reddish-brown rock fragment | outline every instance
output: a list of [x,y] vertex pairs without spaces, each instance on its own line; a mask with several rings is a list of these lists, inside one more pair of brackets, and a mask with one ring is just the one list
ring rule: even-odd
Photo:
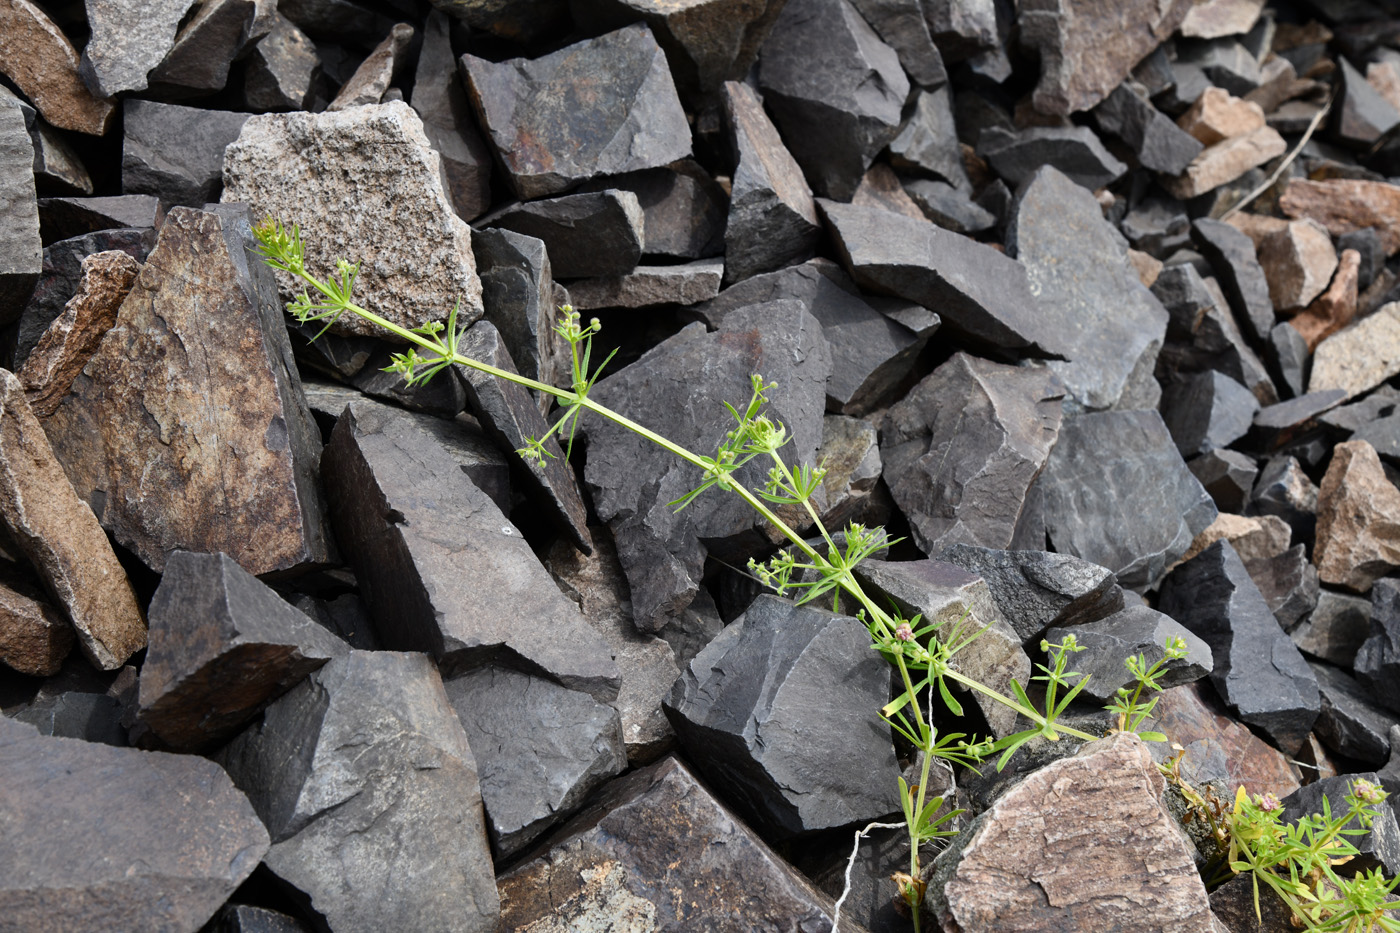
[[27,0],[0,0],[0,72],[12,80],[32,102],[46,121],[56,127],[93,135],[101,135],[106,132],[116,108],[113,100],[96,98],[79,75],[79,53],[68,39],[39,7]]
[[338,111],[354,106],[378,104],[388,88],[396,70],[401,70],[403,59],[415,34],[414,28],[406,23],[399,23],[393,27],[390,33],[359,66],[328,107],[326,111]]
[[1337,254],[1328,232],[1315,222],[1304,220],[1287,222],[1256,240],[1258,259],[1269,285],[1271,299],[1277,311],[1284,312],[1305,307],[1327,288],[1338,265]]
[[1264,110],[1258,105],[1235,97],[1223,88],[1209,87],[1177,121],[1180,127],[1203,144],[1209,146],[1227,139],[1245,135],[1265,126]]
[[130,291],[140,269],[140,263],[122,250],[111,250],[92,254],[82,260],[82,276],[77,293],[67,303],[62,314],[51,323],[16,374],[25,388],[32,409],[37,416],[46,417],[52,413],[98,346],[104,334],[115,323],[120,305]]
[[1336,445],[1331,462],[1319,488],[1316,535],[1313,559],[1322,582],[1360,592],[1368,592],[1374,581],[1400,565],[1400,491],[1387,478],[1375,449],[1363,439]]
[[926,219],[924,213],[905,191],[898,177],[890,167],[882,163],[874,163],[866,173],[855,193],[851,203],[861,206],[879,208],[903,215],[918,220]]
[[0,583],[0,662],[21,673],[38,676],[56,675],[75,643],[74,629],[55,608],[43,602]]
[[1279,201],[1279,206],[1287,216],[1294,218],[1309,218],[1318,222],[1334,236],[1375,226],[1388,256],[1400,251],[1400,187],[1383,182],[1351,179],[1333,179],[1322,181],[1295,178],[1290,181]]
[[22,385],[12,373],[0,369],[0,514],[14,539],[72,623],[84,653],[99,669],[114,670],[146,645],[146,624],[126,576],[93,512],[75,493],[36,417],[31,413]]
[[1207,192],[1235,180],[1248,171],[1284,153],[1287,147],[1282,137],[1271,127],[1263,126],[1247,134],[1230,138],[1209,146],[1192,160],[1183,173],[1176,177],[1158,176],[1161,183],[1175,198],[1188,199]]
[[1306,311],[1287,322],[1302,335],[1310,352],[1315,351],[1323,340],[1347,326],[1355,317],[1358,299],[1359,253],[1354,250],[1344,250],[1330,287],[1307,307]]

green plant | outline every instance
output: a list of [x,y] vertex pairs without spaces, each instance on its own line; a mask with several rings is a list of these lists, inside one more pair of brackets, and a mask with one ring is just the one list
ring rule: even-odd
[[[1078,647],[1072,635],[1059,644],[1041,643],[1052,661],[1035,680],[1046,683],[1044,709],[1038,707],[1021,684],[1013,682],[1010,697],[957,670],[954,659],[983,632],[964,623],[924,623],[919,616],[907,619],[881,607],[864,591],[853,571],[863,559],[893,543],[882,530],[851,523],[840,536],[825,528],[812,498],[826,472],[809,464],[792,468],[779,453],[789,440],[786,429],[762,413],[771,385],[752,375],[749,400],[742,410],[726,403],[735,423],[711,455],[692,452],[589,397],[602,366],[590,371],[591,340],[600,328],[596,320],[582,326],[579,315],[566,305],[557,331],[572,350],[570,388],[558,388],[469,358],[457,351],[462,334],[455,307],[445,324],[434,322],[415,328],[403,328],[356,304],[352,294],[358,266],[341,259],[336,265],[337,277],[322,280],[307,269],[300,232],[269,219],[254,228],[259,250],[266,263],[299,279],[305,289],[287,308],[298,321],[334,323],[347,312],[379,326],[410,346],[395,356],[388,370],[400,373],[412,385],[455,365],[465,366],[555,397],[563,412],[544,437],[531,439],[517,454],[538,464],[547,455],[545,439],[568,430],[570,445],[583,412],[607,419],[654,443],[700,470],[699,485],[670,504],[681,510],[711,487],[737,495],[784,536],[791,545],[767,561],[750,560],[749,570],[780,593],[800,591],[799,604],[830,594],[836,607],[842,595],[853,601],[877,651],[897,669],[903,692],[879,712],[888,724],[922,755],[920,782],[912,786],[900,778],[899,791],[911,852],[909,872],[895,875],[901,899],[909,906],[917,932],[924,893],[920,860],[921,844],[955,834],[945,826],[957,812],[940,813],[945,800],[928,794],[930,767],[935,757],[973,766],[999,751],[1001,768],[1016,750],[1036,736],[1055,741],[1063,735],[1091,741],[1098,736],[1057,723],[1089,678],[1066,670],[1067,659]],[[949,684],[1008,706],[1032,724],[1025,730],[993,741],[959,733],[939,736],[930,718],[935,687],[944,706],[957,717],[964,713]],[[1136,728],[1152,705],[1138,706],[1143,688],[1159,689],[1151,679],[1162,665],[1147,673],[1144,661],[1134,671],[1140,683],[1119,728]],[[817,530],[823,547],[813,547],[769,506],[798,507]],[[752,490],[734,478],[735,470],[756,459],[770,461],[763,487]],[[918,699],[927,690],[928,715]]]

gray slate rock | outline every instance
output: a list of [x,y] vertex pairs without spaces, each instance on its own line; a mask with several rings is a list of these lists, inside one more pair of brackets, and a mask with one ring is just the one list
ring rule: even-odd
[[1251,515],[1275,515],[1291,525],[1293,541],[1311,543],[1315,533],[1318,488],[1307,475],[1295,457],[1284,455],[1271,458],[1261,469],[1251,492],[1246,512]]
[[[529,488],[552,524],[577,547],[586,552],[591,550],[587,521],[587,513],[572,467],[567,463],[559,442],[554,437],[545,442],[548,455],[540,465],[529,464],[516,452],[526,447],[530,438],[541,438],[547,434],[549,426],[536,401],[525,387],[461,365],[454,367],[467,396],[467,401],[489,435],[514,463],[520,466]],[[468,330],[459,344],[460,352],[469,358],[511,373],[518,372],[500,334],[489,322],[482,321]]]
[[459,74],[451,43],[449,19],[443,13],[433,10],[423,28],[422,47],[416,67],[411,105],[423,121],[424,134],[441,156],[446,191],[458,216],[465,220],[471,220],[489,209],[491,201],[491,152],[472,115],[468,96]]
[[902,108],[911,88],[894,49],[885,44],[847,0],[793,0],[786,4],[760,52],[758,86],[788,148],[819,196],[837,199],[849,199],[876,155],[898,134]]
[[644,257],[672,259],[698,259],[724,255],[727,262],[732,261],[725,248],[727,194],[702,166],[692,159],[684,159],[661,168],[643,170],[583,184],[579,190],[586,191],[613,189],[630,191],[636,195],[643,212],[645,232]]
[[1357,652],[1353,665],[1358,680],[1371,691],[1374,699],[1381,705],[1393,711],[1400,711],[1400,581],[1384,578],[1375,582],[1371,592],[1371,608],[1369,634]]
[[813,607],[799,607],[772,595],[762,595],[689,664],[664,704],[683,749],[716,786],[730,788],[734,805],[768,831],[782,837],[864,823],[898,808],[895,780],[899,773],[889,733],[876,714],[888,694],[888,671],[883,659],[868,649],[869,635],[856,620]]
[[[637,23],[536,59],[511,59],[497,64],[468,54],[461,57],[461,68],[477,112],[517,194],[524,199],[553,195],[594,177],[663,166],[691,154],[691,135],[665,56],[646,24]],[[553,256],[557,274],[564,277],[558,256]]]
[[477,763],[488,832],[498,859],[505,860],[521,851],[554,824],[570,816],[593,791],[626,768],[627,758],[618,710],[585,694],[525,673],[488,665],[444,681],[447,695],[464,728]]
[[977,151],[1010,186],[1018,187],[1027,182],[1044,166],[1051,166],[1074,183],[1092,191],[1109,185],[1127,172],[1128,166],[1109,153],[1090,128],[1081,126],[1053,127],[1036,126],[1015,132],[996,129],[985,130],[978,139]]
[[1275,316],[1267,282],[1252,239],[1228,223],[1201,217],[1192,224],[1192,240],[1210,262],[1238,320],[1251,341],[1262,344],[1275,326]]
[[[555,587],[527,543],[496,506],[462,471],[458,459],[410,416],[352,403],[338,420],[323,458],[322,473],[340,544],[346,552],[383,644],[393,650],[430,651],[447,670],[510,658],[603,700],[615,697],[620,676],[605,643],[588,628],[573,605]],[[526,593],[533,612],[519,612]]]
[[309,929],[298,920],[290,915],[269,909],[243,904],[226,904],[211,922],[207,933],[310,933]]
[[1190,221],[1182,203],[1173,199],[1158,197],[1149,197],[1135,205],[1128,211],[1118,226],[1133,248],[1147,253],[1161,260],[1165,260],[1189,244]]
[[345,655],[349,646],[281,599],[276,593],[224,554],[200,554],[178,551],[170,556],[148,610],[149,646],[141,672],[138,718],[162,743],[179,750],[194,751],[209,749],[234,735],[265,706],[332,658]]
[[0,837],[0,858],[7,867],[0,889],[6,923],[18,930],[56,929],[85,933],[112,929],[197,930],[252,872],[268,849],[268,835],[247,799],[216,764],[195,756],[153,753],[40,734],[29,725],[0,717],[0,779],[3,783],[6,818]]
[[629,191],[609,190],[601,192],[575,194],[507,206],[480,219],[479,226],[501,228],[537,238],[545,243],[554,275],[563,279],[604,275],[623,275],[633,270],[640,260],[644,241],[644,216],[635,195]]
[[875,30],[882,40],[895,49],[902,67],[913,83],[925,88],[937,88],[947,84],[948,74],[942,57],[930,34],[929,11],[917,0],[853,0],[855,6],[864,18]]
[[1290,631],[1290,636],[1302,651],[1341,667],[1352,668],[1359,650],[1370,635],[1371,604],[1369,599],[1320,587],[1316,608],[1306,618]]
[[1137,681],[1124,664],[1129,657],[1143,656],[1149,668],[1163,660],[1167,638],[1180,637],[1187,643],[1188,653],[1183,657],[1169,661],[1157,681],[1163,689],[1198,680],[1209,675],[1214,667],[1210,645],[1168,616],[1145,606],[1132,606],[1100,619],[1071,627],[1051,627],[1045,633],[1045,638],[1056,645],[1072,634],[1084,651],[1071,655],[1070,669],[1083,673],[1089,679],[1081,694],[1105,702],[1114,697],[1119,687],[1134,687]]
[[1025,267],[996,250],[927,222],[883,210],[822,200],[818,202],[834,237],[841,260],[854,280],[864,289],[905,299],[936,310],[945,325],[961,337],[1006,351],[1027,348],[1029,352],[1060,352],[1065,336],[1050,324],[1031,288]]
[[1269,331],[1265,352],[1271,366],[1271,373],[1277,385],[1287,388],[1289,395],[1298,396],[1305,394],[1310,353],[1305,339],[1297,329],[1286,322],[1280,322]]
[[940,0],[925,7],[932,37],[944,55],[954,61],[960,61],[998,46],[1000,42],[995,4],[986,0]]
[[1355,148],[1367,150],[1374,146],[1400,123],[1400,112],[1368,82],[1366,77],[1348,62],[1345,56],[1338,56],[1338,63],[1341,73],[1341,92],[1333,121],[1333,135],[1338,141]]
[[41,275],[42,253],[39,219],[33,173],[34,152],[23,114],[17,103],[0,103],[0,169],[0,244],[0,323],[9,324],[19,317]]
[[930,179],[917,179],[904,184],[904,190],[927,218],[942,227],[956,233],[973,234],[990,230],[998,224],[998,217],[972,200],[967,192],[942,181]]
[[1025,644],[1038,640],[1047,627],[1078,627],[1099,621],[1122,611],[1124,594],[1111,571],[1069,555],[1029,550],[999,550],[957,543],[942,550],[938,559],[957,565],[985,580],[1002,614]]
[[1137,82],[1124,82],[1092,111],[1100,129],[1118,137],[1132,150],[1143,168],[1178,176],[1204,147],[1153,105]]
[[[597,382],[590,397],[693,451],[712,451],[735,423],[722,402],[741,405],[751,396],[754,373],[777,385],[768,394],[767,416],[784,424],[791,440],[784,454],[793,463],[811,462],[820,441],[831,355],[820,326],[801,301],[787,300],[750,306],[727,314],[713,334],[699,324],[689,325],[632,364]],[[699,470],[609,421],[585,419],[581,427],[589,442],[585,476],[598,517],[611,526],[630,586],[637,626],[644,632],[656,632],[667,616],[690,604],[698,589],[707,551],[744,561],[740,556],[762,522],[738,497],[711,489],[677,513],[668,503],[682,497],[703,482]],[[736,473],[736,482],[762,485],[768,469],[755,462]]]
[[333,929],[351,933],[404,927],[426,931],[492,931],[500,910],[481,807],[477,767],[466,737],[430,658],[418,653],[354,651],[326,665],[267,709],[261,721],[238,736],[219,753],[218,761],[249,798],[274,841],[264,861],[275,876],[308,896],[312,907]]
[[891,494],[909,521],[914,541],[926,553],[935,553],[952,544],[962,543],[994,548],[1010,547],[1025,506],[1027,491],[1039,475],[1057,439],[1062,416],[1063,388],[1054,375],[1041,368],[1007,366],[958,353],[919,383],[887,412],[881,427],[881,453]]
[[1229,449],[1210,450],[1188,461],[1187,466],[1200,482],[1215,503],[1219,511],[1241,514],[1258,473],[1258,466],[1252,458],[1245,454]]
[[581,312],[595,309],[618,308],[635,309],[694,305],[713,298],[718,294],[724,273],[724,263],[721,258],[681,264],[661,265],[640,265],[625,275],[576,280],[570,283],[569,292],[572,307]]
[[122,165],[122,187],[125,194],[149,194],[158,196],[163,206],[183,205],[197,207],[217,200],[222,186],[225,148],[238,139],[248,114],[130,99],[124,104],[123,119],[124,135]]
[[147,0],[138,4],[123,0],[84,0],[91,36],[82,53],[80,71],[86,83],[98,97],[108,98],[125,91],[142,91],[148,87],[148,74],[159,65],[173,47],[180,22],[196,0]]
[[554,305],[553,269],[545,243],[540,239],[505,229],[473,230],[472,245],[482,286],[482,299],[486,320],[494,326],[521,375],[552,384],[569,373],[564,358],[566,350],[554,329],[558,312]]
[[734,282],[808,258],[814,250],[821,232],[811,191],[800,169],[764,110],[756,91],[744,83],[727,82],[723,89],[725,115],[733,143],[736,164],[724,237],[727,280]]
[[259,11],[257,0],[206,0],[177,34],[173,46],[148,77],[151,90],[170,99],[205,96],[223,89],[227,83],[231,65],[251,37]]
[[1143,285],[1127,260],[1127,244],[1107,220],[1092,194],[1049,165],[1040,169],[1018,193],[1006,239],[1008,253],[1020,261],[1038,305],[1041,327],[1054,331],[1066,361],[1052,361],[1048,366],[1063,382],[1072,405],[1090,410],[1113,408],[1130,388],[1135,376],[1150,373],[1166,333],[1168,316],[1158,300]]
[[102,197],[65,197],[39,198],[38,205],[41,236],[46,248],[59,241],[99,231],[120,228],[153,228],[163,220],[165,212],[161,209],[157,198],[150,195],[118,195]]
[[[1359,854],[1338,869],[1339,873],[1347,875],[1379,868],[1386,877],[1393,877],[1400,869],[1400,828],[1393,810],[1383,806],[1377,808],[1377,813],[1368,831],[1359,835],[1348,837],[1348,841],[1359,850]],[[1324,778],[1302,787],[1282,800],[1284,807],[1282,818],[1284,822],[1295,822],[1304,815],[1322,812],[1325,797],[1332,815],[1345,814],[1349,808],[1345,800],[1357,780],[1366,780],[1373,784],[1380,784],[1381,780],[1377,772],[1361,772]],[[1358,829],[1362,827],[1355,823],[1349,828]]]
[[913,111],[898,134],[889,144],[890,161],[897,168],[913,170],[921,174],[929,174],[961,190],[970,191],[972,187],[965,170],[952,107],[951,89],[945,86],[934,90],[921,89],[915,98]]
[[1311,730],[1321,708],[1316,679],[1297,649],[1281,628],[1229,541],[1217,541],[1193,558],[1176,568],[1163,583],[1158,607],[1210,644],[1216,663],[1210,680],[1239,719],[1263,732],[1284,754],[1295,754]]
[[1321,699],[1321,711],[1314,730],[1320,739],[1333,751],[1373,766],[1383,765],[1390,757],[1389,731],[1396,723],[1396,715],[1375,705],[1371,695],[1361,683],[1341,669],[1327,664],[1308,662],[1317,680]]
[[1242,43],[1231,37],[1209,40],[1184,40],[1177,45],[1178,62],[1199,68],[1212,83],[1227,90],[1236,97],[1243,97],[1259,86],[1261,78],[1259,59]]
[[1292,630],[1313,611],[1317,604],[1320,586],[1317,571],[1309,560],[1304,545],[1298,544],[1280,554],[1270,557],[1258,557],[1244,560],[1245,567],[1284,630]]
[[1248,388],[1261,405],[1273,404],[1280,398],[1263,363],[1246,341],[1216,282],[1203,279],[1197,268],[1188,261],[1167,265],[1152,287],[1152,291],[1169,313],[1168,338],[1158,357],[1156,376],[1163,383],[1189,373],[1218,370]]
[[1228,446],[1248,433],[1260,408],[1258,400],[1244,386],[1222,373],[1215,370],[1187,375],[1182,381],[1169,383],[1163,390],[1161,405],[1162,416],[1182,457],[1191,458]]
[[313,102],[321,72],[321,59],[315,45],[307,35],[279,11],[269,32],[255,45],[248,58],[244,74],[244,99],[250,108],[260,112],[308,109]]
[[[364,365],[347,381],[365,395],[389,402],[412,411],[428,413],[449,419],[466,409],[467,397],[462,386],[454,379],[441,377],[409,385],[400,373],[387,370],[393,363],[393,356],[397,351],[393,345],[378,340],[369,345],[373,348]],[[353,341],[361,338],[350,337],[345,339]]]
[[355,71],[342,85],[339,91],[326,109],[332,112],[356,106],[377,105],[383,100],[396,72],[403,69],[405,59],[415,35],[415,29],[408,23],[398,23],[357,67]]
[[610,929],[623,917],[658,930],[690,928],[701,917],[706,924],[733,922],[734,926],[818,931],[831,928],[831,902],[730,812],[680,760],[669,758],[609,784],[585,811],[530,858],[500,876],[503,930],[550,929],[563,918],[577,929]]
[[1153,411],[1120,411],[1082,414],[1065,422],[1043,473],[1046,527],[1055,551],[1071,554],[1114,571],[1123,587],[1142,591],[1158,584],[1168,567],[1184,554],[1195,537],[1216,518],[1217,509],[1180,457],[1159,415]]

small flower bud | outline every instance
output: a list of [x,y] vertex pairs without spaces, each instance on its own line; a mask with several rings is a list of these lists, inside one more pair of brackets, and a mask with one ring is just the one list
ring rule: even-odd
[[1359,799],[1373,805],[1377,805],[1384,801],[1386,795],[1379,786],[1365,779],[1357,779],[1352,786],[1354,795]]
[[910,625],[906,622],[899,625],[896,629],[894,634],[896,639],[905,642],[911,642],[914,638],[913,632]]
[[1260,796],[1256,795],[1255,801],[1259,809],[1264,812],[1274,812],[1282,809],[1282,805],[1280,801],[1272,792]]

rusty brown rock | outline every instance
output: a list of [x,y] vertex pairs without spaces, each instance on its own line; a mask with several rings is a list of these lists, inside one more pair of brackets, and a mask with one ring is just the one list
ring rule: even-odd
[[89,506],[76,495],[40,424],[29,408],[22,385],[13,374],[0,369],[0,514],[11,535],[72,623],[84,653],[99,669],[114,670],[146,645],[146,625],[126,575]]
[[1400,251],[1400,187],[1385,182],[1349,179],[1332,179],[1321,181],[1296,178],[1290,180],[1278,202],[1282,211],[1291,218],[1309,218],[1318,222],[1330,233],[1336,236],[1370,227],[1376,228],[1388,256]]
[[1222,87],[1209,87],[1177,121],[1180,127],[1203,144],[1209,146],[1225,140],[1254,132],[1265,125],[1265,114],[1260,106],[1233,96]]
[[926,219],[924,213],[914,201],[905,191],[898,177],[888,165],[876,162],[865,174],[852,199],[852,203],[859,206],[880,208],[918,220]]
[[1133,249],[1128,249],[1128,258],[1144,287],[1151,288],[1156,282],[1164,267],[1164,263],[1147,253]]
[[79,71],[79,53],[68,39],[39,7],[27,0],[0,0],[0,69],[32,102],[46,121],[56,127],[93,135],[103,135],[110,125],[116,107],[112,100],[96,98],[81,78]]
[[1301,220],[1286,223],[1256,240],[1259,261],[1269,285],[1271,299],[1277,311],[1283,312],[1306,307],[1326,289],[1337,268],[1338,256],[1327,231],[1313,221]]
[[1360,592],[1368,592],[1374,581],[1400,565],[1400,492],[1387,478],[1375,449],[1363,439],[1338,444],[1334,449],[1332,460],[1319,488],[1316,537],[1313,559],[1322,582]]
[[1326,291],[1309,304],[1307,310],[1288,321],[1303,337],[1310,352],[1315,351],[1321,342],[1346,326],[1354,319],[1358,301],[1358,281],[1360,257],[1356,250],[1344,250],[1331,284]]
[[54,607],[30,594],[0,583],[0,662],[21,673],[37,676],[50,676],[58,672],[75,643],[75,635],[72,627]]
[[1203,551],[1217,540],[1228,540],[1243,559],[1265,558],[1280,555],[1288,549],[1291,539],[1291,527],[1282,519],[1275,515],[1245,516],[1221,512],[1209,526],[1194,538],[1189,549],[1174,566],[1184,563]]
[[378,104],[392,81],[395,71],[402,68],[404,58],[414,37],[415,29],[407,23],[399,23],[393,27],[390,33],[359,66],[325,110],[337,111],[356,106]]
[[1347,398],[1353,398],[1375,387],[1400,372],[1400,302],[1392,302],[1354,325],[1322,341],[1314,354],[1309,384],[1309,393],[1340,388],[1347,392]]
[[180,206],[168,214],[157,243],[110,330],[45,425],[74,488],[119,541],[157,572],[174,549],[227,553],[253,574],[291,570],[327,560],[329,545],[316,477],[321,443],[295,370],[270,268],[248,258],[253,242],[243,211],[231,207],[205,212]]
[[1160,800],[1166,784],[1145,744],[1133,734],[1121,733],[1085,746],[1077,755],[1050,763],[1007,792],[965,832],[966,843],[940,856],[933,883],[935,910],[944,928],[967,933],[1015,933],[1019,931],[1131,929],[1139,933],[1213,931],[1209,899],[1182,834]]
[[37,416],[46,417],[52,413],[96,349],[105,333],[116,321],[119,308],[134,284],[141,264],[120,249],[91,254],[81,262],[82,276],[77,293],[69,300],[60,316],[51,323],[16,374],[24,386],[32,409]]
[[1287,147],[1279,133],[1270,127],[1263,126],[1247,134],[1227,139],[1208,147],[1192,160],[1183,173],[1175,178],[1158,176],[1164,187],[1175,197],[1188,199],[1207,192],[1236,179],[1250,170],[1284,153]]

